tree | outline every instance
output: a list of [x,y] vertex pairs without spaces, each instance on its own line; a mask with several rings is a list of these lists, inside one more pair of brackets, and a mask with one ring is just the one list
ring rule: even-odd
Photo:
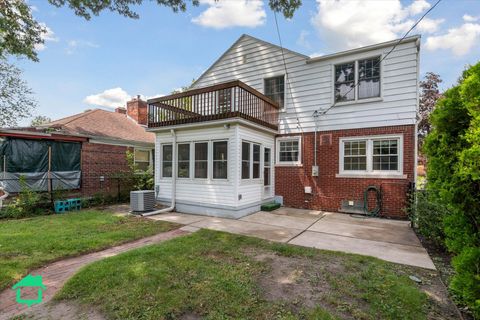
[[42,125],[48,123],[52,121],[51,118],[45,116],[39,115],[40,116],[36,116],[31,122],[30,126],[34,127]]
[[[13,55],[20,56],[24,56],[34,61],[38,61],[38,59],[35,47],[45,42],[42,37],[47,30],[45,26],[37,21],[33,18],[30,6],[23,0],[0,0],[0,47],[0,56]],[[140,15],[131,8],[134,6],[141,5],[145,0],[100,0],[90,1],[68,0],[48,0],[50,4],[59,7],[67,6],[74,11],[75,14],[88,20],[106,10],[116,13],[129,18],[138,19]],[[276,12],[281,12],[287,18],[291,18],[297,8],[301,7],[301,0],[269,0],[270,8]],[[187,2],[194,6],[199,6],[200,0],[156,0],[158,5],[171,8],[175,12],[187,10]],[[215,0],[218,1],[227,1],[225,0]]]
[[424,78],[424,80],[420,81],[420,86],[421,90],[419,103],[418,126],[418,135],[419,147],[423,146],[424,138],[432,131],[432,126],[430,120],[430,115],[434,109],[437,102],[442,96],[439,90],[438,86],[442,81],[439,75],[432,72],[427,72]]
[[4,59],[0,58],[0,127],[13,126],[18,125],[18,121],[24,118],[29,117],[36,106],[36,102],[32,96],[32,90],[27,85],[25,81],[21,79],[21,70],[10,64]]
[[449,210],[443,219],[443,227],[446,238],[445,243],[448,249],[455,254],[452,262],[456,272],[450,283],[450,287],[455,293],[473,312],[480,319],[480,143],[480,62],[464,72],[457,85],[447,90],[437,104],[431,116],[433,129],[425,141],[425,151],[428,158],[428,164],[427,171],[428,175],[427,190],[434,195]]

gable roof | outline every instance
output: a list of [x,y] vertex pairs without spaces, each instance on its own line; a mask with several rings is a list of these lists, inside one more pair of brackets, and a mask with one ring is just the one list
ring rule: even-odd
[[[192,84],[191,86],[193,86],[201,79],[212,70],[213,67],[234,48],[244,39],[251,39],[262,44],[281,50],[282,48],[282,47],[263,40],[246,34],[242,34],[224,53],[211,64],[209,68],[202,73]],[[291,50],[286,48],[283,48],[284,51],[292,53],[292,54],[300,56],[306,59],[309,59],[309,57],[305,55]]]
[[33,276],[29,273],[27,276],[22,279],[12,287],[12,289],[16,289],[22,287],[40,287],[45,290],[46,288],[43,283],[42,281],[42,277],[41,275]]
[[121,140],[131,142],[136,142],[153,144],[155,140],[155,135],[146,131],[144,127],[140,125],[126,115],[120,113],[108,111],[100,109],[95,109],[67,117],[39,126],[41,128],[53,128],[58,130],[65,134],[86,136],[92,138],[105,138],[109,140]]

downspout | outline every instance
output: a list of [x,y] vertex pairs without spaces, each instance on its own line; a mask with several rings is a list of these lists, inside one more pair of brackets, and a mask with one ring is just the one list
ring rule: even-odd
[[149,216],[164,213],[173,211],[175,207],[176,191],[176,176],[177,168],[176,170],[177,163],[176,159],[177,155],[176,136],[175,129],[171,129],[171,133],[173,138],[172,143],[172,184],[171,199],[171,203],[170,207],[158,210],[145,213],[141,214],[141,216]]

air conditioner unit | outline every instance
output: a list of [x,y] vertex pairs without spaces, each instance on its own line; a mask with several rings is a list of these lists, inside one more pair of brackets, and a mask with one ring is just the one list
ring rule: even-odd
[[152,211],[154,208],[156,200],[155,199],[155,191],[151,190],[142,190],[138,191],[130,191],[130,207],[132,212],[141,212]]

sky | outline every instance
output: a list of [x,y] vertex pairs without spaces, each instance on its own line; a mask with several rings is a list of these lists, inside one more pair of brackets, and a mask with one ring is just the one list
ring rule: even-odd
[[[155,1],[144,1],[144,5],[133,7],[141,18],[135,20],[106,11],[88,21],[75,15],[68,7],[56,8],[44,0],[29,0],[35,18],[47,27],[44,45],[38,47],[40,63],[21,59],[13,62],[24,71],[24,78],[33,90],[38,104],[35,114],[57,119],[93,108],[113,109],[126,103],[132,96],[140,95],[146,98],[167,94],[176,89],[188,85],[204,71],[244,33],[279,45],[274,16],[265,0],[201,0],[198,7],[188,6],[187,11],[175,13],[169,8],[157,5]],[[378,0],[366,1],[344,0],[305,0],[292,19],[285,19],[282,14],[277,14],[283,47],[311,56],[317,56],[400,38],[426,10],[432,7],[436,0]],[[421,76],[430,71],[440,74],[443,81],[441,88],[446,89],[454,85],[465,66],[480,61],[480,0],[442,0],[410,34],[422,34],[421,61]],[[28,125],[31,119],[24,119],[21,124]]]

